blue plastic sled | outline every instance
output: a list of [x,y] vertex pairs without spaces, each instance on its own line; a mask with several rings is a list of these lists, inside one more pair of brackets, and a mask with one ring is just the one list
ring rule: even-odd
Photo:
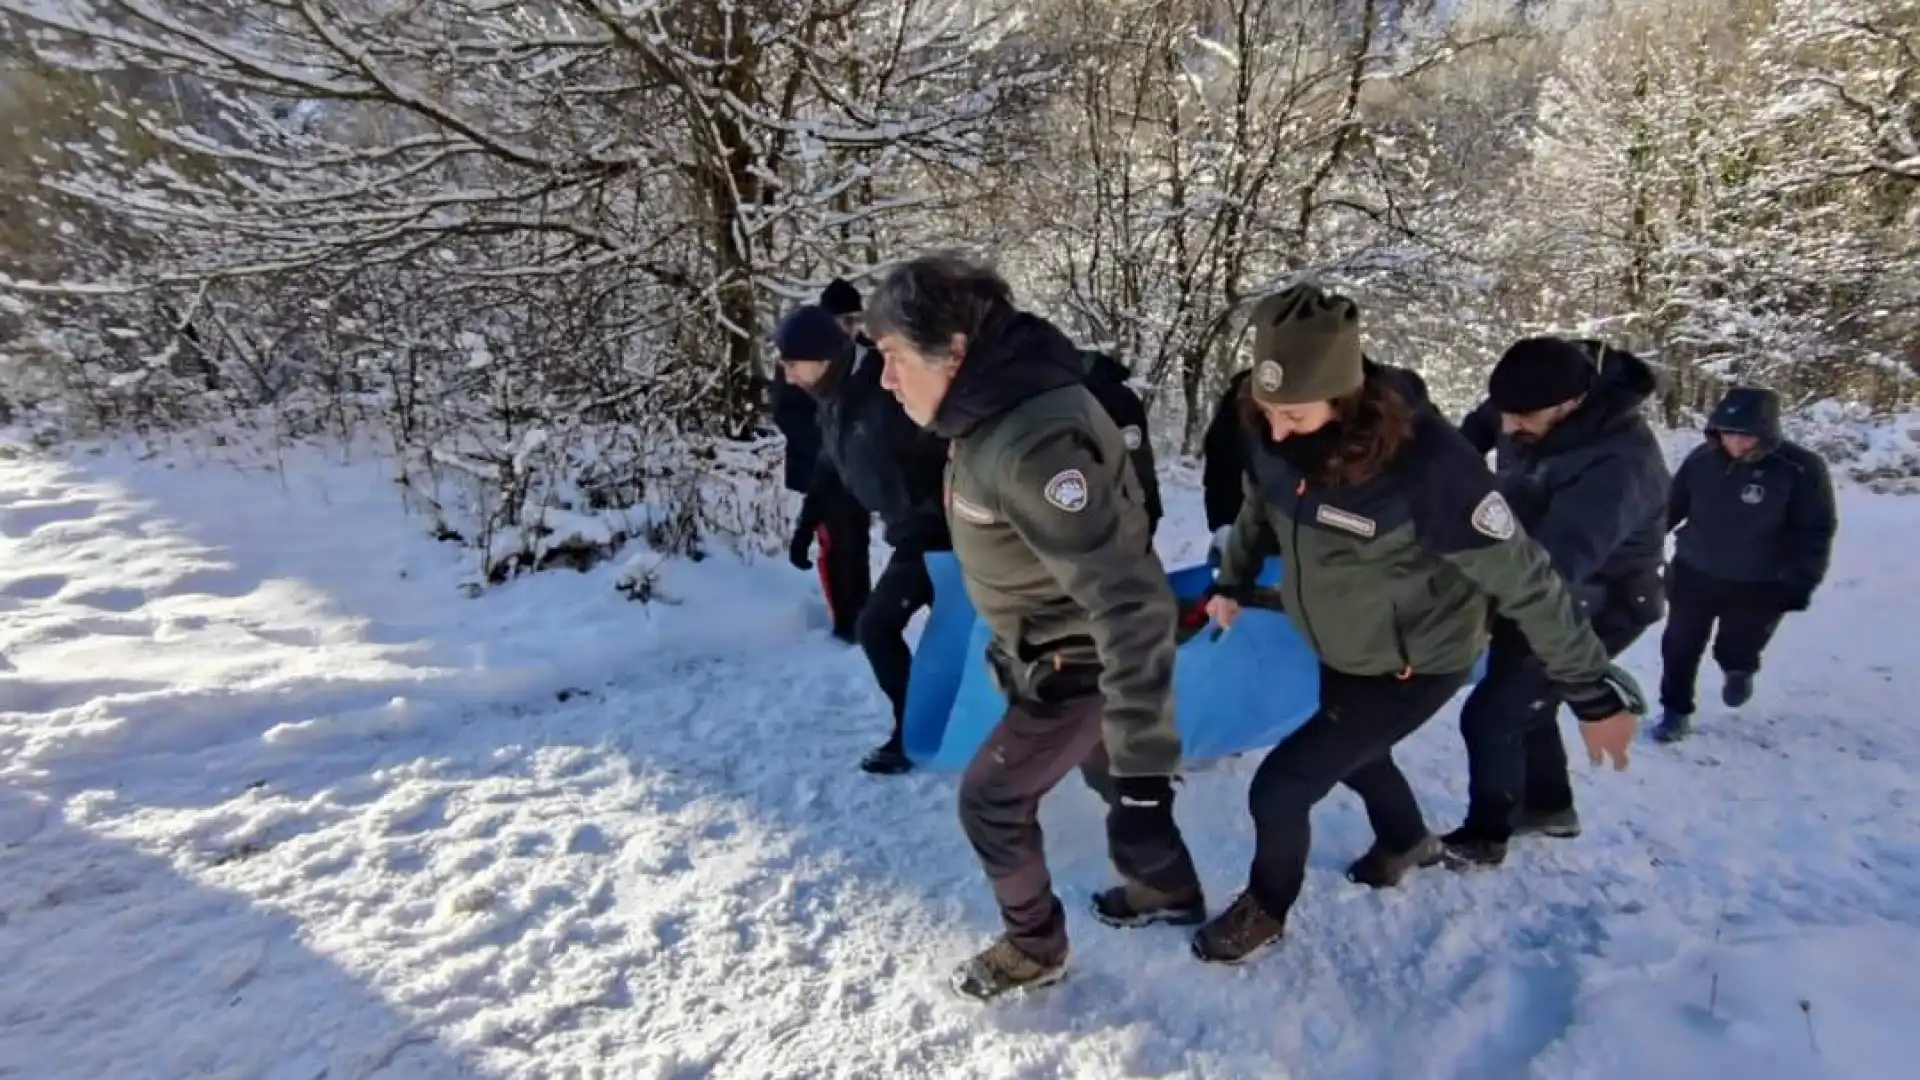
[[[1312,652],[1282,613],[1249,607],[1229,633],[1214,641],[1210,628],[1178,647],[1174,677],[1176,706],[1186,759],[1197,761],[1273,746],[1302,726],[1318,706],[1318,664]],[[949,552],[925,556],[936,596],[913,659],[905,724],[906,751],[921,768],[950,771],[962,769],[1000,718],[1006,705],[983,659],[989,635],[967,598],[957,561]],[[1201,595],[1212,580],[1212,569],[1202,565],[1178,570],[1168,577],[1177,597],[1187,603]],[[1269,559],[1257,582],[1268,587],[1280,580],[1279,560]]]

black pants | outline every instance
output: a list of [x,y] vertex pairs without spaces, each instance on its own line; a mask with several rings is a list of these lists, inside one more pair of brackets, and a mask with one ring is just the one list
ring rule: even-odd
[[1776,588],[1766,583],[1735,582],[1712,577],[1676,559],[1668,569],[1669,616],[1661,641],[1663,667],[1659,702],[1665,710],[1691,715],[1696,709],[1695,688],[1700,664],[1711,638],[1714,660],[1723,672],[1752,674],[1761,670],[1761,656],[1783,617]]
[[891,705],[893,720],[892,742],[897,745],[901,738],[912,656],[903,634],[913,614],[933,601],[932,581],[919,552],[895,550],[878,579],[857,622],[856,636],[871,666],[877,683]]
[[1248,887],[1263,909],[1275,918],[1284,919],[1302,888],[1311,838],[1310,811],[1340,783],[1360,795],[1379,844],[1391,852],[1409,851],[1428,833],[1417,799],[1391,756],[1392,748],[1432,717],[1468,679],[1471,671],[1407,677],[1349,675],[1321,666],[1320,708],[1305,725],[1268,753],[1254,775],[1247,798],[1257,837]]
[[[1462,707],[1461,728],[1469,762],[1469,804],[1465,826],[1478,837],[1502,841],[1511,837],[1510,818],[1517,804],[1543,816],[1573,808],[1566,752],[1557,719],[1562,700],[1531,647],[1510,621],[1498,620],[1489,652],[1487,670]],[[1634,586],[1639,596],[1616,595],[1603,602],[1592,626],[1611,657],[1624,652],[1659,616],[1659,579],[1650,577]]]
[[870,533],[872,516],[849,495],[841,494],[823,507],[821,520],[816,529],[817,554],[816,565],[836,636],[849,640],[856,638],[858,624],[871,593]]
[[1174,895],[1198,893],[1201,884],[1169,807],[1145,814],[1118,806],[1114,799],[1102,737],[1103,698],[1083,693],[1059,702],[1014,700],[964,772],[959,789],[959,821],[993,887],[1008,938],[1028,955],[1049,963],[1065,957],[1068,943],[1063,910],[1051,886],[1038,816],[1039,801],[1076,767],[1109,804],[1107,824],[1110,858],[1122,877]]

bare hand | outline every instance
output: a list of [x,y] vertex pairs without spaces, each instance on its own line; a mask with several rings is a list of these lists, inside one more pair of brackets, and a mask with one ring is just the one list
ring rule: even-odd
[[1581,722],[1579,728],[1592,765],[1599,766],[1610,757],[1617,772],[1627,770],[1629,762],[1629,750],[1637,731],[1637,718],[1633,713],[1622,711],[1599,721]]
[[1216,595],[1208,600],[1205,610],[1210,619],[1224,629],[1230,628],[1240,615],[1242,608],[1238,602],[1224,596]]

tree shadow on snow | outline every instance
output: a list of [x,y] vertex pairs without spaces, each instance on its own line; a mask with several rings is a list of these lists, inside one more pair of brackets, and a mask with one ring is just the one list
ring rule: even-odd
[[299,923],[204,881],[192,881],[168,860],[68,824],[56,807],[0,784],[0,971],[0,1075],[56,1080],[240,1075],[270,1080],[338,1078],[445,1080],[486,1076],[367,986],[303,944]]

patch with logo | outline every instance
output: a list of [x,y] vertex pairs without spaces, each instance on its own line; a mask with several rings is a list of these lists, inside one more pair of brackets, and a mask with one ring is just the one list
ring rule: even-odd
[[1316,520],[1321,523],[1344,530],[1365,538],[1373,538],[1377,532],[1377,524],[1374,520],[1330,506],[1322,505],[1316,511]]
[[1284,381],[1284,370],[1278,362],[1269,360],[1256,365],[1254,377],[1257,387],[1261,392],[1271,393],[1280,390]]
[[1743,487],[1740,497],[1743,502],[1749,505],[1756,505],[1764,501],[1767,492],[1763,485],[1756,483],[1749,483]]
[[1043,495],[1047,502],[1059,509],[1071,513],[1078,513],[1085,509],[1089,496],[1087,479],[1079,469],[1067,469],[1056,474],[1044,486]]
[[1474,508],[1470,520],[1472,527],[1478,532],[1495,540],[1504,541],[1512,538],[1515,532],[1515,520],[1510,507],[1501,494],[1496,491],[1487,494]]
[[1141,429],[1137,426],[1131,425],[1121,428],[1121,433],[1125,447],[1130,451],[1139,449],[1142,445],[1143,437]]
[[982,525],[993,524],[995,519],[990,512],[956,493],[950,493],[949,504],[954,514],[967,521]]

